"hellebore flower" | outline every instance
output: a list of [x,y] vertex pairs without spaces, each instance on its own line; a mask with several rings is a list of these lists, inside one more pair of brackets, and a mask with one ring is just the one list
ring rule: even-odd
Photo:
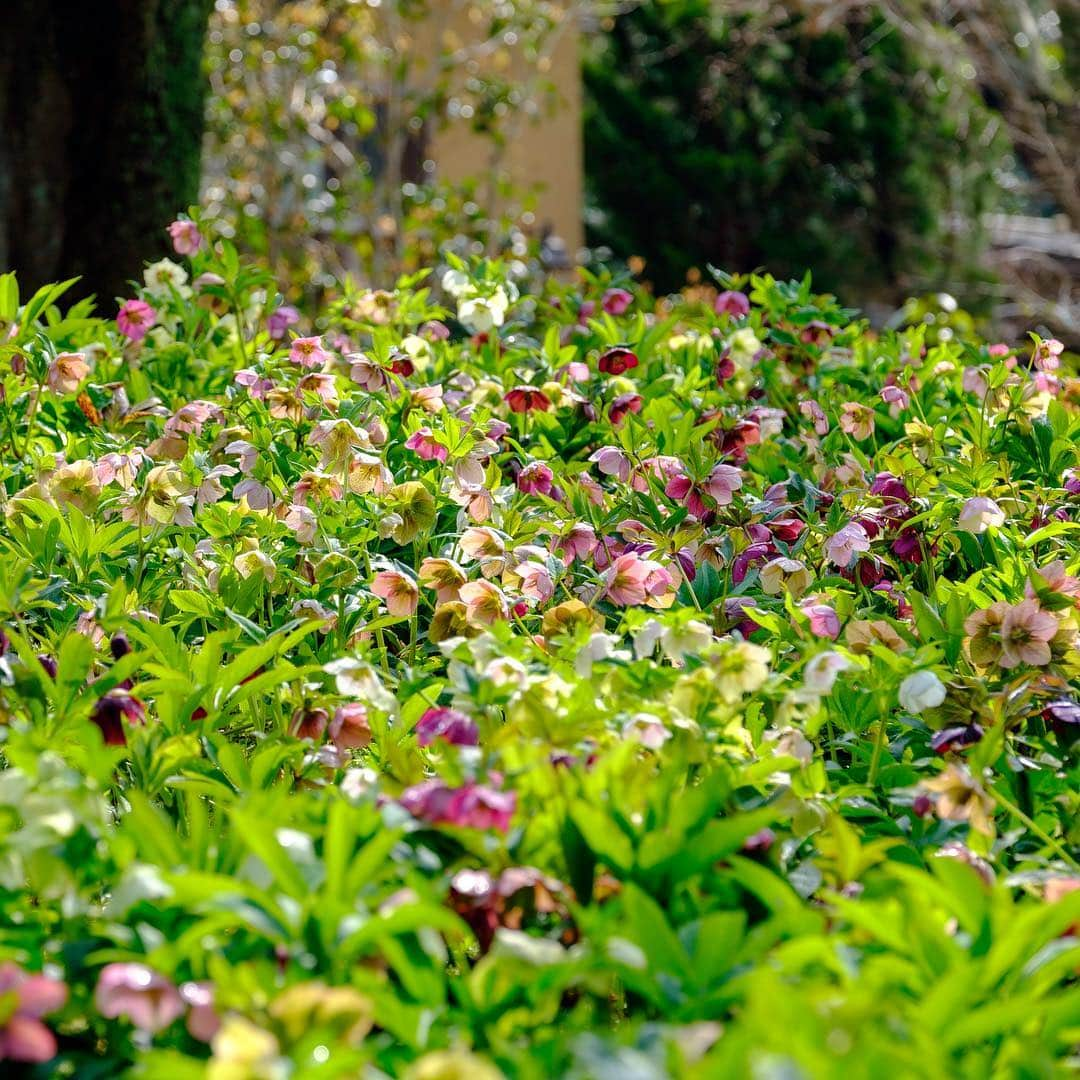
[[387,609],[392,616],[405,617],[416,614],[419,592],[416,583],[409,577],[400,571],[388,570],[376,573],[371,586],[372,593],[386,601]]
[[548,411],[551,407],[551,400],[544,392],[536,387],[524,384],[513,388],[505,394],[504,399],[514,413],[527,413],[531,411]]
[[124,1016],[138,1029],[155,1034],[170,1025],[184,1012],[184,1002],[176,986],[162,975],[139,963],[112,963],[102,969],[94,995],[95,1005],[102,1016],[112,1019]]
[[602,353],[598,360],[598,368],[601,373],[613,375],[620,375],[638,366],[639,362],[638,358],[634,352],[623,346],[615,346]]
[[301,338],[294,338],[290,346],[289,360],[294,363],[306,368],[312,369],[322,367],[331,357],[330,353],[325,350],[320,336]]
[[434,779],[407,788],[400,797],[399,802],[413,816],[434,825],[443,824],[487,830],[492,829],[507,832],[516,807],[516,793],[499,791],[470,781],[459,788],[450,788],[442,780]]
[[283,340],[290,327],[300,322],[299,312],[292,306],[285,305],[278,308],[267,317],[267,326],[270,337],[274,340]]
[[179,219],[172,222],[168,227],[168,232],[172,241],[175,253],[182,256],[189,256],[198,252],[204,246],[204,239],[195,222],[184,219]]
[[937,708],[945,700],[946,690],[938,676],[931,671],[921,670],[910,675],[900,684],[898,697],[900,705],[908,712],[917,715],[929,708]]
[[437,442],[430,428],[422,427],[406,439],[404,446],[408,449],[415,451],[422,460],[436,460],[444,462],[448,459],[449,449]]
[[543,462],[532,462],[524,467],[517,475],[516,482],[519,491],[526,494],[537,493],[546,496],[551,495],[553,484],[553,474],[551,468]]
[[714,313],[719,314],[727,314],[736,319],[743,318],[749,314],[750,304],[748,297],[743,293],[738,291],[726,290],[718,294],[714,302]]
[[126,746],[125,720],[131,724],[143,724],[145,720],[145,709],[143,703],[123,689],[115,688],[105,693],[96,703],[90,715],[90,720],[99,727],[107,745],[118,746]]
[[1036,601],[1028,599],[1010,608],[1004,616],[1000,632],[1002,652],[998,662],[1002,668],[1010,669],[1022,663],[1040,667],[1050,662],[1051,654],[1049,643],[1057,633],[1059,625],[1055,615],[1040,609]]
[[90,368],[83,355],[79,353],[60,353],[49,366],[47,376],[47,384],[53,392],[63,394],[73,393],[78,389],[79,385],[89,372]]
[[1006,520],[1006,516],[996,502],[986,497],[974,497],[968,499],[964,504],[957,519],[956,528],[962,531],[978,535],[986,532],[989,527],[1000,527]]
[[446,707],[434,707],[425,711],[416,725],[415,730],[420,746],[429,746],[439,738],[452,745],[473,746],[479,745],[479,734],[477,726],[473,720],[460,711]]
[[855,522],[850,522],[826,540],[826,555],[830,562],[842,569],[848,568],[858,553],[869,551],[870,540],[863,526]]
[[43,1015],[56,1011],[65,1004],[68,994],[66,985],[59,980],[40,974],[29,974],[10,961],[0,966],[0,1061],[14,1061],[30,1063],[44,1063],[57,1055],[57,1043],[54,1035],[40,1019]]
[[601,299],[601,306],[606,313],[615,316],[621,316],[633,304],[633,296],[628,290],[618,287],[608,288]]
[[153,308],[147,302],[137,299],[132,299],[124,302],[117,316],[117,325],[121,333],[133,341],[141,341],[146,335],[155,322],[157,317]]
[[365,706],[358,702],[351,702],[337,707],[328,726],[328,733],[331,740],[339,750],[357,749],[366,746],[370,743],[372,734]]

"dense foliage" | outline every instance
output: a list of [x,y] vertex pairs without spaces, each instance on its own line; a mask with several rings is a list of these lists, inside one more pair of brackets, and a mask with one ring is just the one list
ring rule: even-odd
[[320,337],[307,334],[264,276],[184,220],[171,228],[179,260],[156,262],[113,320],[62,305],[64,285],[22,298],[12,275],[0,279],[4,525],[0,540],[0,1056],[45,1076],[244,1079],[370,1076],[423,1078],[1054,1076],[1080,1040],[1076,650],[1080,425],[1076,384],[1055,341],[1014,348],[914,329],[880,335],[805,282],[733,278],[657,312],[614,282],[586,277],[523,295],[496,263],[453,263],[384,292],[349,295]]
[[619,252],[633,252],[647,259],[647,273],[662,289],[678,288],[689,266],[711,263],[747,269],[764,264],[785,276],[810,265],[827,288],[847,287],[863,297],[895,297],[907,290],[957,285],[972,273],[980,232],[978,221],[992,193],[991,169],[1002,160],[993,125],[972,84],[926,56],[872,5],[719,5],[705,0],[636,6],[594,41],[585,69],[587,90],[586,165],[592,202],[591,238]]

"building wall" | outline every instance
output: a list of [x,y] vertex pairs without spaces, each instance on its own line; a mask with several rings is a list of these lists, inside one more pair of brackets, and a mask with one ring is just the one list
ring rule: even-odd
[[[539,78],[556,88],[555,108],[548,110],[546,94],[536,86],[540,114],[533,118],[518,115],[507,127],[509,137],[501,168],[519,191],[538,186],[535,211],[537,232],[554,231],[573,253],[583,244],[583,198],[582,83],[579,58],[579,32],[569,12],[563,25],[553,34],[551,53]],[[467,121],[451,121],[445,129],[433,133],[430,151],[440,177],[452,182],[473,178],[486,178],[491,172],[491,141],[471,133]],[[475,42],[479,33],[466,5],[441,0],[448,8],[433,18],[433,34],[452,35],[452,41]],[[518,55],[508,48],[477,62],[482,73],[485,64],[499,64],[511,77],[528,78],[532,74]],[[461,80],[472,73],[463,67]]]

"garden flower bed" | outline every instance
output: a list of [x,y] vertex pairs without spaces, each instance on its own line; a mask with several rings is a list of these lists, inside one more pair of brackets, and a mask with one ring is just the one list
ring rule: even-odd
[[113,320],[64,304],[62,285],[22,299],[12,275],[0,280],[4,526],[0,543],[0,1057],[43,1076],[428,1078],[1054,1076],[1080,1041],[1077,705],[1078,386],[1058,342],[987,345],[934,322],[880,335],[809,283],[738,277],[646,312],[643,298],[604,276],[519,290],[500,264],[454,262],[383,292],[352,292],[315,328],[277,302],[267,277],[182,220],[171,228],[176,258],[155,263]]

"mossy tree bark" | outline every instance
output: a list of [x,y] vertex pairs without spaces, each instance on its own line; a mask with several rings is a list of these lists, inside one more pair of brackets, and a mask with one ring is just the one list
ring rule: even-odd
[[0,12],[0,271],[16,269],[24,292],[48,281],[80,275],[78,295],[97,294],[102,311],[127,290],[126,281],[138,276],[143,259],[164,252],[166,224],[197,198],[206,85],[202,69],[203,45],[211,0],[6,0]]

